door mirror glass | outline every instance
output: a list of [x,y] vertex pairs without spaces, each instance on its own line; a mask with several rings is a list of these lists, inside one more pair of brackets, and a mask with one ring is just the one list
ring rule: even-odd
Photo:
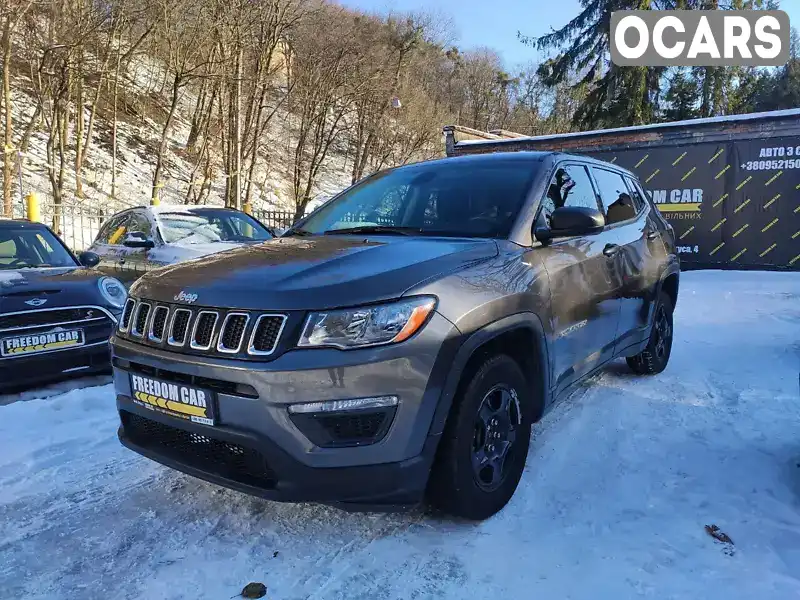
[[100,256],[94,252],[86,251],[79,254],[78,259],[81,265],[90,268],[96,267],[100,262]]
[[544,243],[554,238],[592,235],[601,232],[605,225],[605,220],[600,210],[579,206],[564,206],[554,210],[550,216],[550,227],[539,226],[534,233],[537,240]]
[[149,239],[143,232],[134,231],[126,234],[123,240],[123,246],[131,248],[144,248],[146,249],[153,248],[155,244],[152,239]]

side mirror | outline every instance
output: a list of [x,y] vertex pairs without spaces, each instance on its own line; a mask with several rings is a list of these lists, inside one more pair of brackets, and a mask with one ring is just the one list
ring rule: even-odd
[[99,255],[93,252],[89,251],[83,251],[78,256],[79,263],[83,266],[90,268],[94,268],[99,264],[101,259]]
[[123,246],[131,248],[141,248],[148,249],[153,248],[155,244],[152,239],[147,238],[145,234],[141,232],[130,232],[123,238]]
[[566,206],[555,209],[550,217],[550,227],[537,227],[534,232],[536,239],[542,243],[546,243],[555,238],[591,235],[601,232],[605,225],[605,218],[599,210],[585,207],[573,206]]

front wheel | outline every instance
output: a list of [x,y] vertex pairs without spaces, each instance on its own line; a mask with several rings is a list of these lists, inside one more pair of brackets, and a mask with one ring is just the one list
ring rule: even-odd
[[516,361],[505,355],[497,355],[486,360],[466,384],[461,386],[445,430],[431,477],[429,489],[432,503],[447,513],[468,519],[481,520],[488,518],[503,508],[514,494],[523,471],[529,445],[534,406],[530,387]]
[[628,365],[637,374],[645,375],[661,373],[666,367],[670,358],[674,331],[673,324],[673,309],[671,299],[665,292],[661,292],[655,308],[654,319],[648,344],[640,354],[627,358]]

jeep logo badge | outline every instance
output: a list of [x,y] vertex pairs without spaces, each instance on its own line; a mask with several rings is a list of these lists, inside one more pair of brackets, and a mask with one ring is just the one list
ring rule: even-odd
[[198,298],[197,294],[186,293],[183,289],[174,297],[174,301],[179,302],[184,302],[188,304],[193,304]]

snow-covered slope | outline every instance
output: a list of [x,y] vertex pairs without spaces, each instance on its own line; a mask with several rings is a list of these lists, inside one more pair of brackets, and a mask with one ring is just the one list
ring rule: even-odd
[[[685,272],[676,318],[676,341],[668,371],[653,378],[634,377],[620,361],[560,402],[535,428],[526,471],[515,498],[502,513],[482,524],[458,522],[424,512],[389,515],[349,514],[320,506],[274,504],[219,488],[169,470],[123,449],[114,438],[117,420],[111,386],[98,386],[0,407],[0,596],[11,599],[78,598],[231,598],[249,581],[263,581],[273,599],[342,598],[610,599],[649,598],[780,600],[800,597],[800,278],[799,274]],[[704,526],[717,525],[734,543],[717,542]]]

